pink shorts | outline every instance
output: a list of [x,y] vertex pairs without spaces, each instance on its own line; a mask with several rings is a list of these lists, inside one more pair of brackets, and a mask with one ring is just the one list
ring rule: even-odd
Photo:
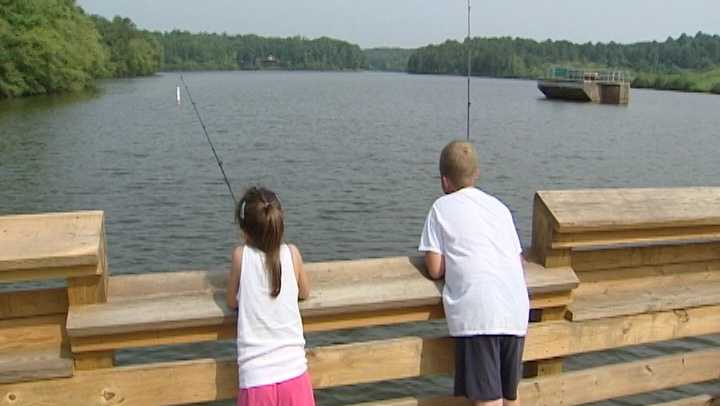
[[292,379],[278,383],[249,388],[241,388],[238,393],[237,406],[315,406],[314,396],[309,374],[306,372],[301,375]]

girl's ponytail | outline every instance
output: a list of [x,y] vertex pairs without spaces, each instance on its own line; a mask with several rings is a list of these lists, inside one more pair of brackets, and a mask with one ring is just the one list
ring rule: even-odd
[[271,204],[267,204],[266,209],[267,222],[266,235],[264,239],[265,247],[260,248],[265,252],[266,258],[266,265],[270,273],[271,278],[271,296],[276,297],[279,295],[281,290],[282,272],[280,258],[280,247],[283,241],[284,227],[283,215],[280,209]]

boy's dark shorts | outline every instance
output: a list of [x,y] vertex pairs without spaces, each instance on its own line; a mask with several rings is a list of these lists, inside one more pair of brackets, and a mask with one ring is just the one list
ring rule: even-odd
[[503,398],[516,401],[518,385],[522,375],[522,357],[524,345],[524,337],[508,335],[479,335],[467,337],[455,337],[456,350],[455,351],[456,358],[454,396],[462,396],[474,401],[490,401]]

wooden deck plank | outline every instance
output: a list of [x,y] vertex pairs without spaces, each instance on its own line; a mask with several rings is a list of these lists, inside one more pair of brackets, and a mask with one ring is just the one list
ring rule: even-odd
[[0,354],[8,354],[16,352],[32,352],[38,350],[46,351],[49,348],[54,348],[59,347],[64,340],[65,315],[59,315],[41,316],[26,318],[0,320]]
[[65,288],[53,288],[51,289],[40,289],[9,291],[0,292],[0,319],[21,318],[36,316],[58,314],[62,314],[66,313],[68,306],[67,292]]
[[[223,289],[225,273],[221,271],[209,272],[181,273],[176,281],[170,274],[152,274],[109,278],[110,303],[70,307],[67,324],[69,336],[76,337],[128,333],[139,331],[222,325],[234,321],[234,313],[226,308]],[[308,264],[313,281],[313,290],[310,298],[300,304],[303,317],[313,317],[439,305],[441,301],[442,284],[424,277],[410,257],[377,260],[347,261],[336,263]],[[550,292],[558,292],[558,300],[562,302],[570,299],[567,292],[578,285],[578,279],[569,267],[546,269],[536,264],[526,263],[526,276],[530,294],[538,295],[543,303],[550,301]],[[168,291],[175,292],[171,286],[184,283],[203,290],[196,292],[186,291],[179,295],[163,295]],[[135,296],[130,294],[133,286],[148,296]],[[160,286],[162,290],[151,291],[139,286]]]
[[[0,405],[23,404],[65,404],[106,405],[116,403],[133,404],[172,405],[230,399],[237,395],[237,368],[235,359],[205,359],[199,360],[103,369],[77,372],[73,378],[0,385]],[[720,350],[714,349],[679,354],[524,380],[519,389],[524,405],[543,405],[556,404],[575,405],[717,379],[720,375]],[[411,347],[396,348],[394,342],[388,342],[389,346],[383,350],[359,352],[361,347],[336,346],[319,349],[309,357],[313,386],[318,389],[360,382],[370,382],[443,372],[436,365],[447,365],[448,359],[435,364],[430,354],[438,350],[433,348]],[[410,405],[414,403],[388,403],[386,405]],[[377,368],[380,364],[388,368]],[[415,403],[425,405],[437,403]],[[347,368],[348,362],[354,368]]]
[[572,254],[572,268],[578,273],[600,270],[684,263],[700,261],[720,260],[720,242],[677,245],[657,245],[641,247],[615,248],[611,249],[575,250]]
[[474,403],[464,398],[445,396],[437,396],[439,397],[425,398],[407,397],[378,401],[374,401],[358,403],[355,403],[349,406],[473,406]]
[[720,225],[720,187],[693,187],[687,188],[604,189],[553,191],[539,191],[538,195],[546,205],[557,222],[557,229],[560,233],[646,229],[673,227],[700,227]]
[[720,241],[720,226],[707,226],[705,227],[681,228],[664,228],[633,230],[604,231],[596,232],[582,232],[562,234],[557,234],[551,244],[551,248],[560,250],[569,249],[603,247],[609,246],[615,248],[632,247],[653,244],[693,244]]
[[[598,367],[579,371],[523,380],[519,388],[519,397],[523,405],[537,406],[560,405],[578,405],[634,395],[717,379],[720,374],[720,350],[707,350]],[[397,399],[359,403],[352,406],[442,406],[446,405],[471,406],[472,403],[463,398],[439,397],[422,399],[408,397]],[[653,405],[658,406],[711,406],[713,398],[704,395],[671,402]]]
[[610,288],[604,293],[588,295],[577,295],[575,301],[569,305],[570,320],[578,321],[647,313],[659,312],[679,309],[683,309],[720,304],[720,279],[709,279],[692,283],[680,283],[670,286],[650,286],[634,290],[615,290]]
[[83,212],[42,214],[32,215],[0,216],[0,279],[4,272],[39,269],[70,267],[79,267],[97,265],[100,261],[103,215],[103,211],[87,211]]
[[697,395],[699,396],[694,396],[667,402],[657,403],[649,406],[711,406],[713,401],[713,397],[709,395]]
[[213,295],[202,293],[132,300],[121,302],[112,302],[105,304],[95,304],[76,306],[71,306],[68,313],[67,326],[68,335],[72,337],[90,336],[104,334],[115,334],[149,330],[172,329],[184,327],[210,326],[221,325],[232,320],[234,313],[227,308],[224,296],[218,293]]
[[[407,279],[416,280],[426,287],[437,284],[421,277],[425,273],[422,257],[391,257],[385,258],[314,263],[306,263],[305,267],[314,289],[321,289],[343,284],[366,283],[379,284],[389,280]],[[224,292],[228,269],[215,269],[207,271],[158,272],[136,275],[122,275],[112,276],[109,280],[109,301],[113,301],[152,296],[165,296],[169,294],[178,294],[202,292]],[[570,290],[578,286],[578,281],[570,267],[551,268],[547,269],[536,263],[524,262],[528,287],[531,293],[544,293]]]
[[[720,333],[720,306],[710,306],[692,309],[586,321],[580,322],[558,321],[535,323],[530,324],[524,355],[526,361],[554,358],[576,354],[650,343],[688,337]],[[234,336],[234,322],[225,325],[188,328],[173,330],[157,330],[115,335],[102,335],[71,338],[73,352],[99,351],[171,344],[229,339]],[[309,328],[306,320],[306,329],[313,330]]]
[[21,381],[72,376],[73,362],[68,353],[68,346],[63,333],[65,321],[65,315],[56,315],[0,320],[0,383],[17,382]]
[[651,343],[681,338],[720,333],[720,306],[707,306],[692,309],[626,316],[577,322],[564,321],[531,323],[526,341],[525,356],[527,360],[545,359]]
[[623,291],[640,290],[646,288],[660,289],[680,285],[720,280],[720,261],[715,260],[707,262],[692,262],[680,264],[669,264],[628,268],[591,271],[582,272],[578,274],[581,284],[574,292],[580,295],[613,291],[619,292]]
[[55,378],[63,378],[73,376],[73,361],[69,354],[65,351],[61,351],[48,349],[43,351],[3,353],[0,357],[0,384],[4,384],[27,381],[34,381]]

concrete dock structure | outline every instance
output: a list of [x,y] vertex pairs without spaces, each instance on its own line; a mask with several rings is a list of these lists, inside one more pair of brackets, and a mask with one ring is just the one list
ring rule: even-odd
[[550,70],[546,77],[538,80],[538,88],[548,99],[560,99],[584,102],[590,102],[608,104],[629,104],[631,78],[623,71],[608,71],[574,70],[563,68],[555,68]]

